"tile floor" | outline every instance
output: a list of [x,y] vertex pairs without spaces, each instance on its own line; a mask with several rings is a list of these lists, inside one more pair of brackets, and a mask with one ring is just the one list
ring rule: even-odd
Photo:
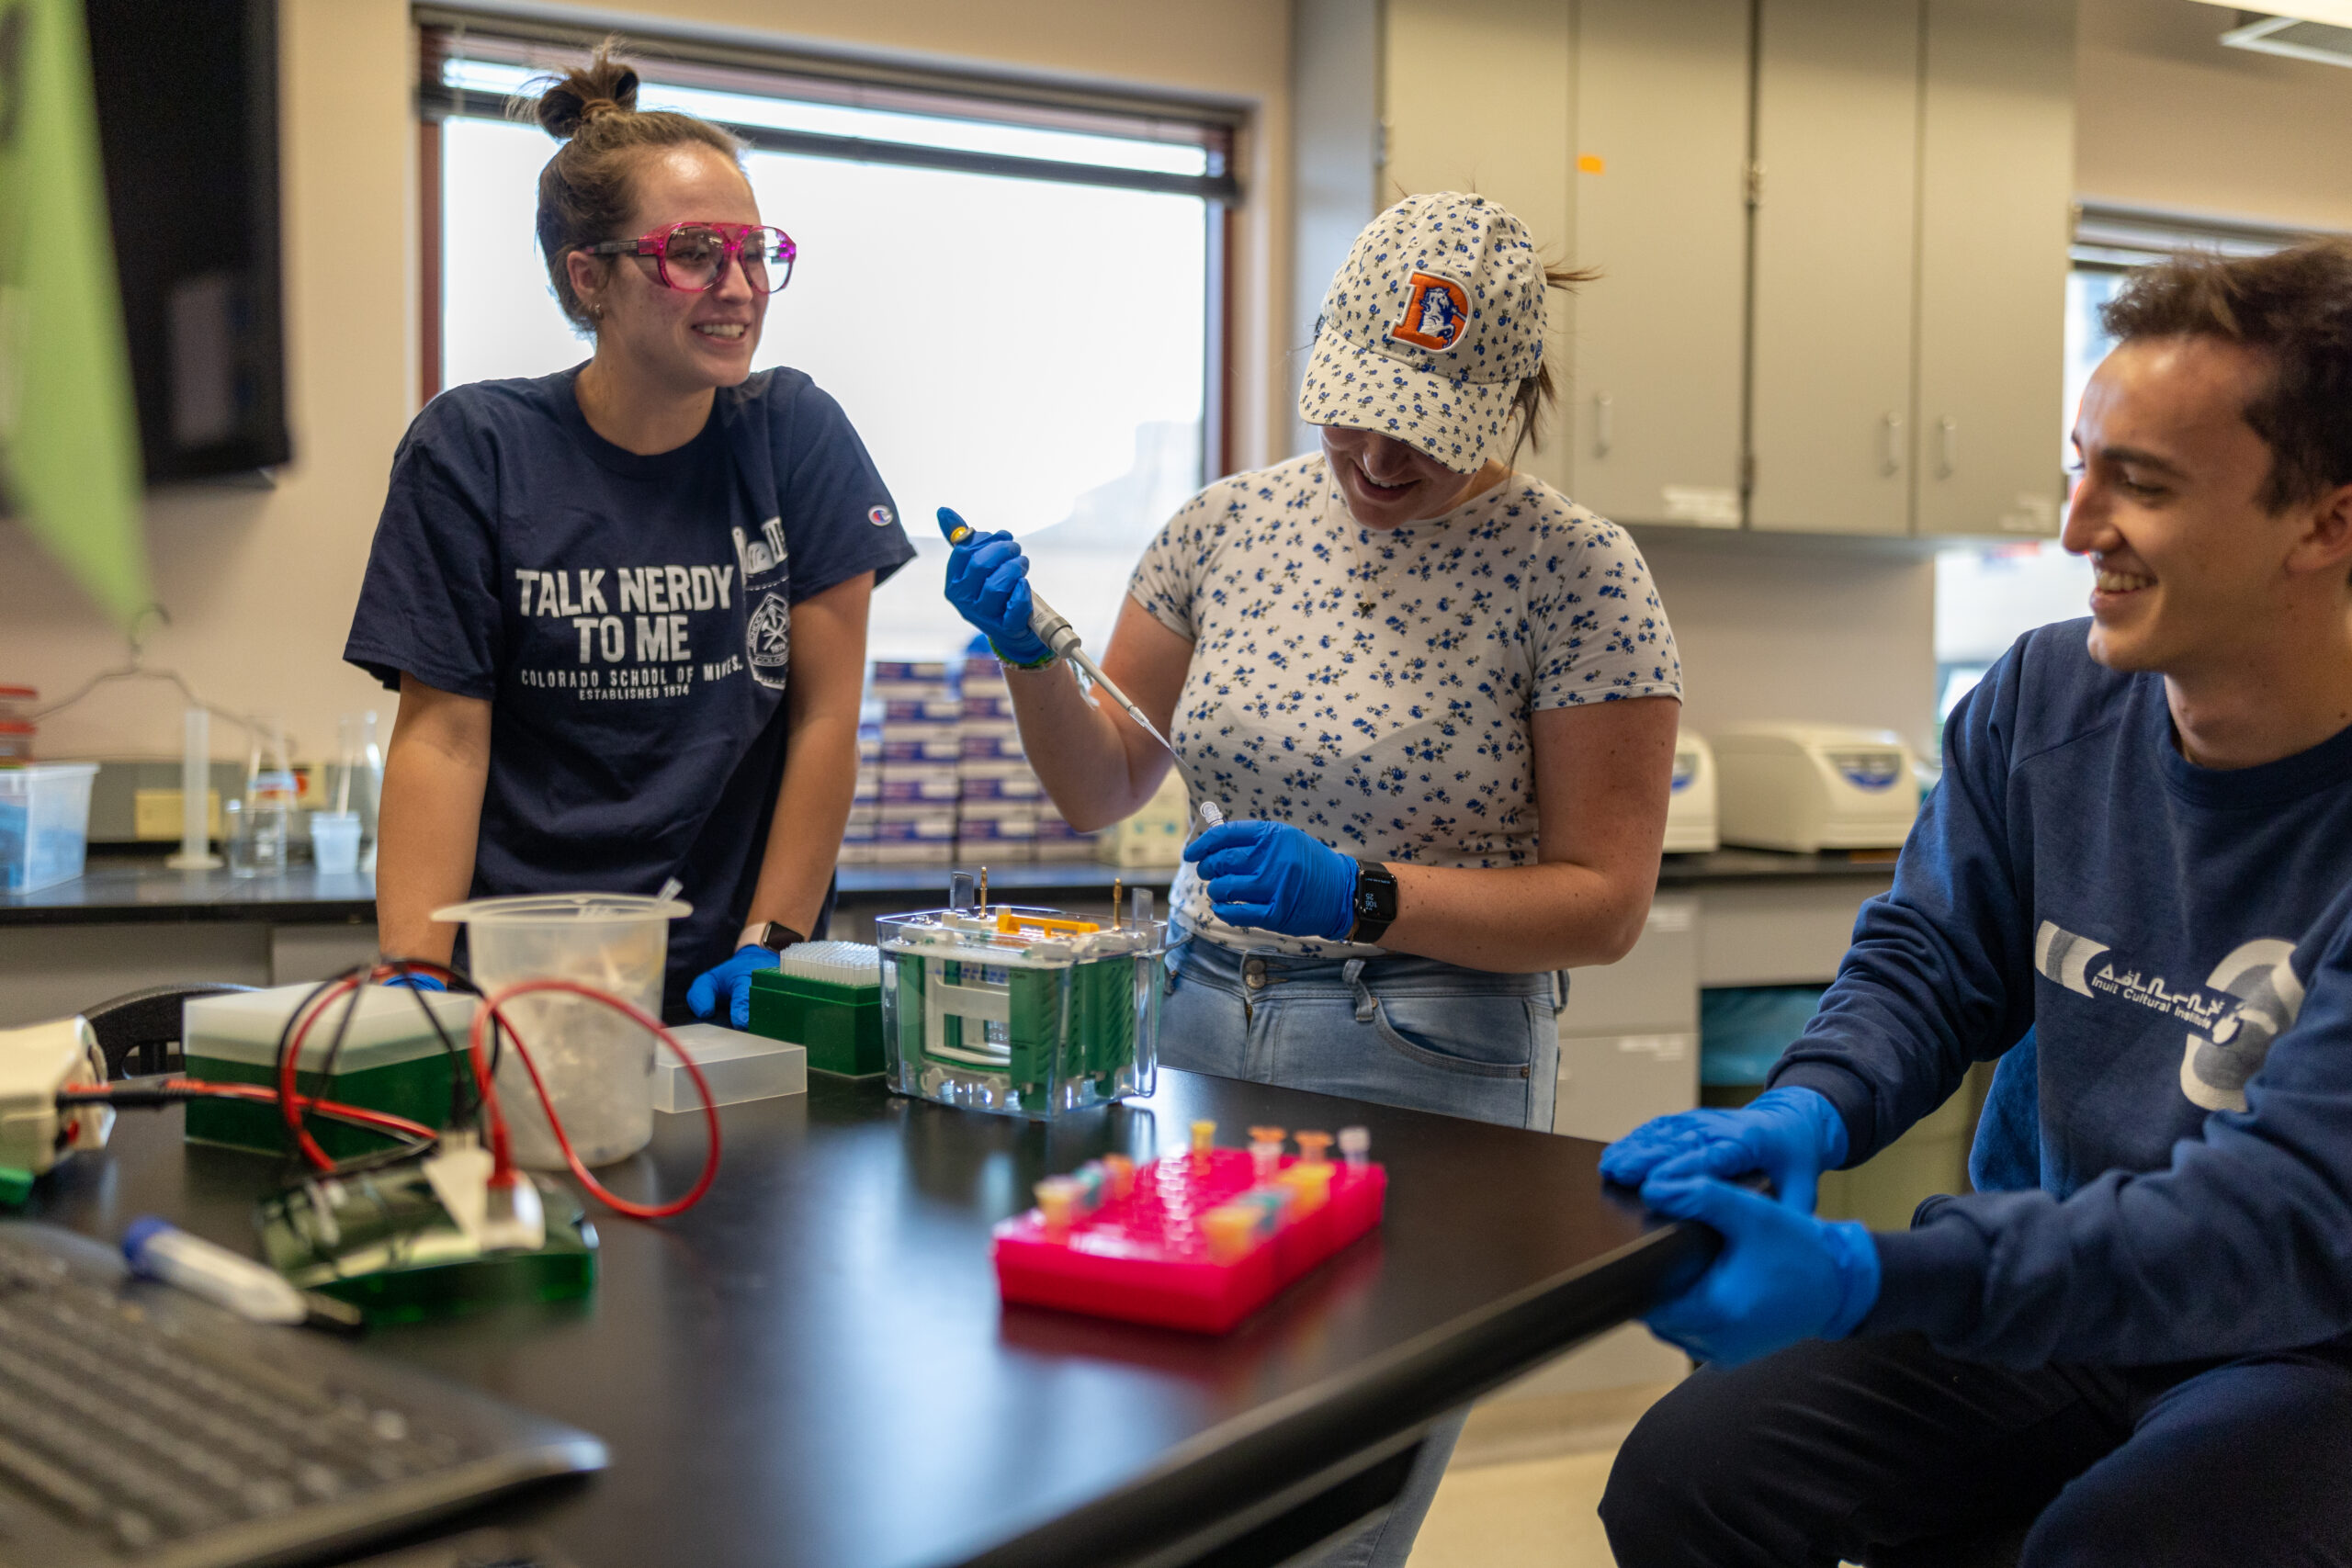
[[1611,1448],[1514,1461],[1453,1465],[1448,1472],[1416,1542],[1409,1568],[1614,1568],[1596,1509],[1616,1451]]

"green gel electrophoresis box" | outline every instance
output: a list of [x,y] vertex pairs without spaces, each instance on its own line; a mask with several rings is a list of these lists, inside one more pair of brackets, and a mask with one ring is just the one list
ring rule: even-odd
[[[426,1017],[426,1008],[458,1051],[465,1050],[476,999],[469,996],[413,992],[405,987],[363,987],[345,1024],[343,997],[326,1005],[305,1041],[295,1081],[300,1092],[407,1118],[439,1131],[448,1121],[455,1061]],[[192,998],[184,1010],[183,1055],[187,1076],[199,1080],[274,1087],[277,1041],[288,1020],[318,987],[299,985]],[[277,1105],[230,1100],[196,1100],[186,1107],[187,1141],[279,1155],[288,1151],[288,1134]],[[327,1156],[338,1160],[386,1149],[390,1135],[315,1115],[308,1122],[312,1134]],[[339,1026],[344,1035],[330,1091],[321,1071]]]

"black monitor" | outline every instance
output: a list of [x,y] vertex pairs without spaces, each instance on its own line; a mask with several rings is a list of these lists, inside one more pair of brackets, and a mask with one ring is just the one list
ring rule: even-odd
[[106,182],[147,480],[153,484],[252,473],[288,461],[280,258],[276,0],[85,0]]

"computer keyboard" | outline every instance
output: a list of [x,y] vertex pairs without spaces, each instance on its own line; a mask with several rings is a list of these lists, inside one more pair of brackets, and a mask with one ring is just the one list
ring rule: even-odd
[[262,1327],[162,1284],[131,1279],[113,1251],[51,1225],[0,1222],[0,1568],[73,1568],[135,1564],[141,1568],[204,1568],[315,1562],[534,1479],[603,1468],[606,1453],[598,1439],[334,1343],[309,1330]]

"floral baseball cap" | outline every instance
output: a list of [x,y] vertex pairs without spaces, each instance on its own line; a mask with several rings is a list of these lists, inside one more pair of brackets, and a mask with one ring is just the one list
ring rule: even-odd
[[1298,400],[1299,415],[1309,423],[1370,430],[1400,439],[1457,472],[1471,473],[1504,452],[1520,384],[1541,367],[1545,323],[1544,268],[1521,220],[1478,195],[1449,192],[1410,196],[1379,215],[1359,236],[1326,295]]

